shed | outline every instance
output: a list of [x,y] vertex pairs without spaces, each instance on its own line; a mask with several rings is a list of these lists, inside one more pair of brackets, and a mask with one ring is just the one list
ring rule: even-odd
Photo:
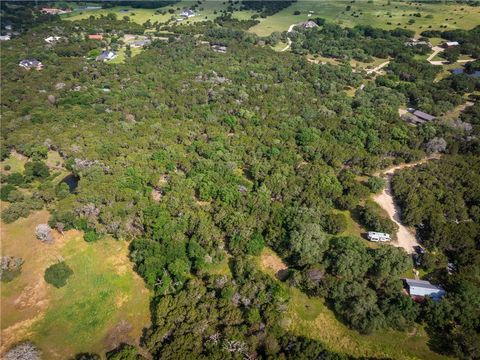
[[405,279],[406,286],[409,294],[412,297],[418,297],[423,298],[427,296],[430,297],[434,300],[439,300],[446,294],[445,290],[438,286],[431,284],[429,281],[412,279]]
[[436,117],[432,115],[428,114],[418,110],[416,110],[413,112],[413,116],[414,115],[420,119],[424,120],[425,121],[431,121],[435,119]]

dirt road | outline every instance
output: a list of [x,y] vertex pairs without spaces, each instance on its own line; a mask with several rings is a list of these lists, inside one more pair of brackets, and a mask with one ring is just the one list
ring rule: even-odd
[[391,185],[392,177],[395,171],[402,169],[416,166],[424,163],[430,160],[439,158],[438,154],[437,156],[431,156],[414,163],[408,164],[403,164],[392,167],[374,175],[378,176],[384,174],[387,182],[383,191],[379,194],[373,197],[373,200],[383,209],[387,212],[391,220],[397,224],[399,228],[397,235],[396,241],[392,241],[393,246],[402,247],[406,252],[410,254],[414,252],[414,246],[419,245],[418,241],[413,230],[403,225],[401,221],[401,216],[400,209],[394,200]]
[[367,74],[378,73],[379,71],[390,63],[390,61],[387,61],[383,63],[372,69],[368,70],[367,69]]
[[[290,38],[288,36],[287,39],[287,46],[280,51],[282,52],[287,51],[291,46],[292,42]],[[293,24],[291,25],[290,25],[287,31],[287,33],[289,33],[293,31],[293,29],[296,25],[297,24]]]

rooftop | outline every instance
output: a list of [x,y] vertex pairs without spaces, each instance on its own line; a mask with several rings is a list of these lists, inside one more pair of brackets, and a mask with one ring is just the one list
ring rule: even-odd
[[418,110],[415,110],[412,114],[422,119],[429,121],[434,120],[436,117],[432,115],[428,114]]
[[415,287],[429,289],[435,290],[439,290],[442,289],[438,286],[431,284],[429,281],[412,279],[405,279],[405,280],[409,287]]

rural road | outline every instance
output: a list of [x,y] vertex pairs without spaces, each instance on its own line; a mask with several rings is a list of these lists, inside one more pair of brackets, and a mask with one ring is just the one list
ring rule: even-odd
[[[287,51],[291,46],[292,42],[290,38],[288,36],[287,39],[287,46],[280,51],[282,52]],[[291,24],[293,25],[290,25],[287,31],[287,33],[288,33],[292,32],[294,27],[295,27],[296,24]]]
[[[396,241],[392,241],[393,246],[402,247],[406,252],[410,254],[415,252],[414,247],[419,244],[414,232],[410,229],[402,224],[401,219],[400,209],[394,200],[392,190],[391,183],[392,177],[395,171],[405,168],[413,167],[424,163],[432,159],[438,159],[438,156],[431,156],[414,163],[397,165],[381,172],[381,173],[385,175],[387,183],[383,191],[379,194],[373,197],[373,199],[380,207],[386,211],[392,221],[396,223],[399,228],[396,237]],[[378,172],[376,176],[381,175]]]
[[442,62],[443,61],[432,61],[433,58],[439,54],[439,53],[444,51],[445,50],[441,47],[436,46],[432,48],[433,52],[432,55],[431,53],[427,59],[427,61],[433,65],[439,65],[436,63],[440,63],[441,66]]
[[372,69],[368,70],[367,69],[367,74],[377,73],[378,72],[383,68],[387,66],[390,62],[391,61],[387,61],[383,63]]

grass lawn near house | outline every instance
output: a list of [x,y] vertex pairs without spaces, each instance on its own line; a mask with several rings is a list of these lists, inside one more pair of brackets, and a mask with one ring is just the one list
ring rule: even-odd
[[[332,310],[330,310],[321,297],[310,297],[303,293],[299,289],[292,287],[285,283],[280,283],[290,297],[287,311],[283,315],[282,326],[287,330],[298,336],[302,336],[322,342],[329,350],[357,357],[389,358],[398,359],[448,359],[450,358],[432,352],[427,345],[429,339],[424,328],[419,324],[409,333],[390,330],[378,332],[370,335],[363,335],[349,328],[338,320]],[[278,255],[269,248],[265,248],[259,258],[259,269],[276,279],[276,267],[285,265]],[[265,263],[274,265],[269,266]]]
[[[429,29],[438,29],[445,24],[447,28],[441,30],[464,29],[470,29],[478,25],[478,18],[480,14],[480,8],[461,4],[449,3],[426,3],[402,2],[383,0],[374,0],[370,2],[366,0],[358,0],[354,2],[347,0],[322,0],[316,1],[300,0],[287,8],[265,19],[261,19],[261,22],[248,30],[261,36],[266,36],[275,31],[286,31],[291,24],[309,20],[308,11],[315,11],[311,18],[320,17],[337,24],[348,27],[352,27],[356,25],[367,25],[387,29],[393,29],[399,27],[416,31],[418,34]],[[296,10],[301,11],[301,15],[292,15]],[[414,13],[420,13],[422,17],[413,17]],[[408,25],[410,19],[416,20],[414,24]],[[346,6],[351,6],[351,11],[346,11]],[[426,18],[429,14],[433,18]]]
[[[116,52],[117,56],[113,59],[108,62],[108,64],[120,64],[125,62],[126,58],[125,52],[126,48],[122,47],[119,51]],[[132,59],[134,57],[143,51],[143,48],[133,47],[131,47],[131,55]]]
[[[121,342],[137,342],[141,335],[143,328],[149,325],[150,319],[149,303],[150,294],[143,281],[133,270],[128,257],[128,243],[107,238],[93,243],[86,243],[81,232],[71,230],[62,235],[56,234],[54,244],[44,244],[35,238],[34,232],[37,225],[48,221],[49,213],[44,210],[32,213],[28,218],[22,218],[11,224],[1,224],[2,254],[18,256],[25,260],[19,276],[7,283],[2,283],[1,302],[2,306],[1,319],[1,332],[2,342],[0,354],[7,350],[10,345],[29,338],[42,350],[45,359],[67,359],[79,352],[96,352],[102,354],[116,346]],[[60,260],[65,261],[74,273],[68,280],[65,286],[58,289],[46,283],[43,278],[45,269]]]

